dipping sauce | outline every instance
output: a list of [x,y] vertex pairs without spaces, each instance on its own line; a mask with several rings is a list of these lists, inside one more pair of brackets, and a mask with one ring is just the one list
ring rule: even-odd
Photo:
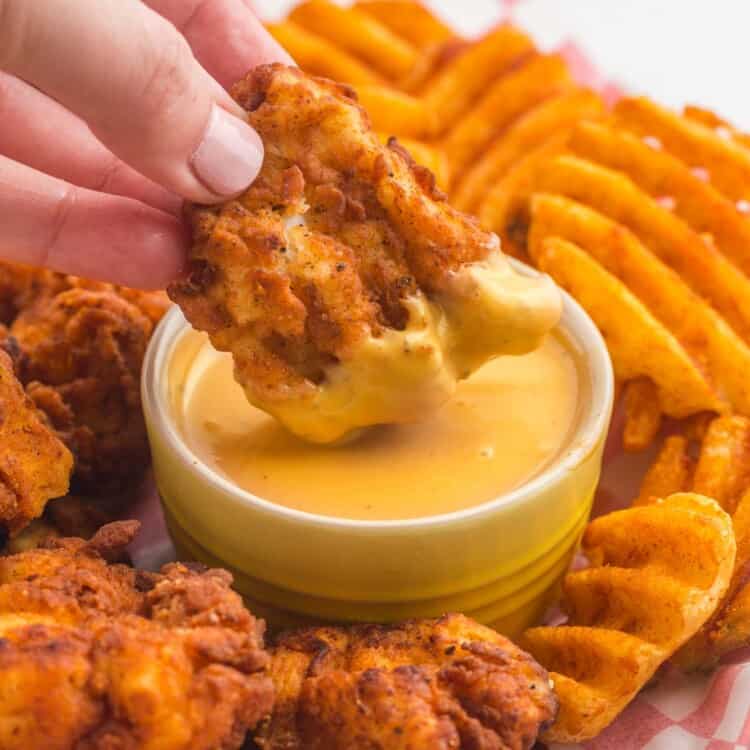
[[527,355],[496,358],[458,386],[456,396],[426,420],[415,424],[374,427],[347,444],[323,447],[297,439],[270,416],[249,404],[241,387],[233,380],[231,355],[214,351],[203,335],[190,331],[174,353],[170,375],[170,393],[176,421],[188,446],[199,459],[233,483],[259,497],[290,508],[340,518],[366,520],[399,520],[448,513],[485,503],[525,483],[549,465],[567,446],[577,421],[580,385],[576,357],[560,333],[548,335],[539,349]]

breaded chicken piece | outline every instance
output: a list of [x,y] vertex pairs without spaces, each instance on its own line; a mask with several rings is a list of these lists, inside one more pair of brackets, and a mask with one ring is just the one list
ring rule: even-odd
[[114,292],[136,306],[156,325],[169,307],[170,302],[165,292],[136,290],[121,286],[81,278],[27,265],[0,261],[0,324],[7,326],[11,325],[17,316],[32,305],[45,302],[59,293],[74,288],[80,288],[92,291],[109,291]]
[[10,333],[20,353],[16,370],[28,393],[75,456],[73,488],[77,491],[114,492],[133,485],[141,480],[149,462],[149,452],[140,399],[140,376],[143,359],[153,324],[138,308],[112,291],[95,291],[73,288],[31,305],[18,316],[11,327]]
[[6,351],[0,349],[0,535],[15,535],[42,513],[48,500],[65,495],[68,489],[73,460],[71,453],[48,426],[30,398],[26,394],[14,374],[13,363]]
[[272,651],[271,673],[278,693],[272,719],[256,734],[256,744],[265,750],[517,750],[532,748],[538,733],[555,720],[557,702],[546,671],[505,637],[457,613],[434,620],[411,621],[394,627],[371,625],[346,628],[328,627],[306,629],[282,636]]
[[194,327],[207,331],[215,348],[233,353],[236,377],[252,403],[273,414],[293,432],[316,442],[331,442],[358,428],[379,423],[414,421],[448,400],[459,380],[496,355],[525,353],[535,347],[560,316],[560,297],[550,279],[516,275],[500,251],[498,237],[481,229],[476,220],[449,207],[428,170],[416,165],[396,141],[382,147],[350,88],[307,76],[298,69],[275,64],[257,67],[232,92],[265,143],[265,161],[259,177],[243,195],[220,206],[188,208],[194,236],[188,276],[167,289]]
[[0,559],[0,747],[4,750],[228,750],[240,748],[247,732],[271,712],[274,687],[265,672],[269,658],[263,648],[263,625],[245,609],[238,595],[230,589],[231,575],[221,570],[198,572],[178,563],[166,566],[160,574],[145,574],[121,565],[108,565],[105,558],[118,553],[137,531],[137,522],[123,522],[103,527],[90,542],[71,539],[51,541],[48,547]]

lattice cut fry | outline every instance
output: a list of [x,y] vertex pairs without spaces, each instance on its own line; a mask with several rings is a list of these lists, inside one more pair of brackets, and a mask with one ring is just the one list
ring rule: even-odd
[[364,85],[355,87],[360,102],[367,112],[374,129],[401,137],[420,138],[425,137],[435,129],[435,114],[425,106],[422,100],[387,86]]
[[329,41],[289,21],[274,24],[270,24],[266,27],[274,37],[292,56],[301,68],[312,75],[320,76],[355,85],[383,83],[383,78],[351,55],[337,47]]
[[723,138],[713,130],[698,122],[683,117],[643,97],[621,99],[614,109],[617,123],[641,136],[657,138],[665,149],[690,166],[706,170],[711,183],[733,201],[750,200],[750,150],[734,140]]
[[511,125],[507,129],[476,163],[467,170],[453,190],[452,201],[460,210],[470,211],[475,209],[484,195],[491,189],[494,183],[525,155],[562,131],[566,131],[583,117],[597,117],[604,113],[604,103],[598,95],[586,88],[563,93],[546,100],[530,110]]
[[601,123],[585,122],[576,127],[569,143],[572,151],[593,161],[626,174],[641,188],[656,198],[666,198],[672,202],[674,212],[697,232],[710,234],[717,248],[731,260],[745,273],[750,273],[750,220],[738,211],[736,206],[709,183],[699,177],[686,164],[662,149],[655,148],[627,131],[620,131]]
[[566,576],[562,603],[569,616],[568,625],[527,629],[521,642],[551,673],[561,706],[557,721],[541,738],[548,742],[579,742],[593,738],[609,725],[660,667],[711,616],[730,579],[736,549],[729,516],[713,501],[696,494],[678,493],[649,505],[613,513],[593,521],[585,532],[582,547],[592,566]]
[[625,417],[625,423],[623,435],[623,446],[626,451],[637,452],[645,449],[652,443],[661,426],[662,419],[658,389],[652,380],[642,377],[626,383],[624,391]]
[[738,416],[727,416],[716,419],[712,422],[703,441],[693,480],[693,491],[710,496],[718,502],[723,509],[732,514],[745,491],[750,485],[750,419]]
[[750,367],[750,349],[707,302],[692,291],[678,275],[652,253],[628,230],[597,211],[565,197],[539,193],[531,199],[531,224],[528,236],[529,252],[547,236],[558,236],[577,244],[624,284],[674,336],[709,379],[722,398],[742,413],[750,413],[750,383],[746,375]]
[[566,63],[558,55],[537,55],[531,57],[527,63],[499,78],[482,97],[446,136],[443,143],[454,170],[461,171],[483,152],[492,139],[517,118],[543,100],[571,86],[572,82]]
[[683,116],[689,119],[702,124],[717,132],[717,134],[724,138],[731,138],[735,140],[746,147],[750,147],[750,134],[739,131],[732,124],[715,113],[707,109],[693,105],[686,105],[683,109]]
[[705,431],[697,458],[693,458],[688,438],[684,436],[673,436],[667,439],[655,461],[648,471],[635,504],[640,505],[652,502],[655,496],[675,488],[711,494],[722,508],[731,514],[736,546],[736,559],[729,587],[714,614],[678,652],[674,660],[685,669],[710,667],[724,654],[736,648],[750,644],[750,549],[750,420],[735,415],[713,419]]
[[674,435],[666,438],[657,457],[646,473],[640,488],[639,497],[635,500],[634,505],[641,505],[648,504],[661,497],[665,497],[674,493],[688,491],[692,483],[692,476],[695,467],[688,450],[688,440],[680,435]]
[[658,204],[624,175],[583,159],[567,155],[561,155],[548,161],[537,174],[537,190],[561,194],[589,205],[630,229],[647,247],[680,274],[696,293],[705,297],[745,341],[750,341],[750,280],[709,242],[695,232],[679,218]]
[[491,32],[478,42],[465,48],[458,56],[442,68],[428,83],[423,92],[426,106],[437,114],[436,136],[451,127],[471,106],[474,101],[485,92],[489,84],[507,71],[524,56],[533,53],[534,45],[527,35],[511,26],[504,25]]
[[526,244],[530,221],[530,199],[537,189],[538,175],[545,167],[551,157],[563,150],[568,137],[566,132],[553,137],[518,161],[508,172],[487,194],[480,203],[478,214],[483,227],[500,234],[504,251],[522,259],[528,260]]
[[396,34],[421,50],[447,41],[455,36],[453,30],[433,15],[421,3],[410,0],[362,0],[354,4],[355,8],[377,19],[380,23],[389,28]]
[[418,52],[411,44],[394,33],[374,17],[355,8],[343,8],[328,0],[306,0],[294,8],[289,17],[291,21],[326,39],[364,62],[389,79],[396,79],[406,76],[417,62]]
[[577,246],[560,238],[550,237],[531,249],[533,259],[540,269],[551,275],[556,282],[574,296],[597,324],[608,346],[615,370],[621,379],[629,380],[643,376],[650,378],[658,389],[660,407],[663,412],[678,417],[704,410],[721,410],[723,406],[700,371],[674,337],[618,279],[605,270]]

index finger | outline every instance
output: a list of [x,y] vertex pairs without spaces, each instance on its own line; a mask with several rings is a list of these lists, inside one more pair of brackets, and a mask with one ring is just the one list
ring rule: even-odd
[[223,86],[227,89],[246,75],[249,70],[260,64],[275,62],[295,64],[290,55],[271,37],[253,11],[248,0],[144,0],[145,4],[168,20],[184,35],[202,66]]

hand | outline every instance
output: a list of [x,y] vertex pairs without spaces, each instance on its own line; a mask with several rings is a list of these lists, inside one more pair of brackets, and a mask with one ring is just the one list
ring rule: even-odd
[[264,155],[261,142],[225,89],[260,62],[292,61],[264,29],[244,0],[0,0],[0,258],[137,287],[160,288],[179,273],[184,260],[186,239],[179,215],[181,198],[204,203],[218,202],[245,189],[257,175]]

